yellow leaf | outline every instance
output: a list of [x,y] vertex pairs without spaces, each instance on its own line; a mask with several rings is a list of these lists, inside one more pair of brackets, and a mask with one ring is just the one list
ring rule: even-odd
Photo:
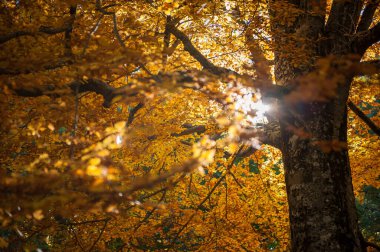
[[101,159],[97,157],[93,158],[91,158],[88,163],[90,164],[88,165],[96,166],[100,164],[101,163]]
[[54,131],[55,127],[50,123],[48,125],[49,130]]
[[102,175],[102,169],[100,167],[92,165],[90,165],[88,166],[86,171],[87,175],[92,176],[98,176]]
[[37,210],[33,212],[33,217],[37,220],[41,220],[45,217],[44,216],[41,209]]
[[101,150],[96,154],[101,157],[105,157],[109,155],[111,153],[106,149],[102,149],[104,150]]
[[228,145],[228,149],[227,151],[231,153],[235,153],[238,149],[239,147],[237,143],[231,143]]
[[113,213],[118,213],[119,212],[116,205],[109,205],[106,210],[106,212]]
[[57,167],[61,167],[63,165],[63,161],[59,160],[55,162],[54,166]]
[[116,123],[115,123],[114,127],[117,131],[121,131],[125,128],[126,124],[126,122],[124,121],[120,121]]

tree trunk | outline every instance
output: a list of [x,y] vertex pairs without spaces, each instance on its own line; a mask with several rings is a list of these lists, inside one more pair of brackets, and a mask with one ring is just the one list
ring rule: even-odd
[[[347,149],[329,149],[328,143],[333,140],[334,108],[334,102],[327,103],[316,103],[302,104],[298,112],[297,121],[301,121],[312,133],[312,139],[302,139],[289,131],[289,124],[293,119],[293,124],[297,124],[292,117],[282,119],[283,156],[285,168],[285,175],[290,213],[292,251],[361,251],[354,196]],[[346,110],[342,116],[344,121],[340,130],[340,141],[346,142]],[[313,140],[324,141],[319,144]]]
[[[351,176],[347,146],[347,108],[346,104],[349,93],[349,89],[353,76],[344,76],[344,78],[336,78],[336,96],[330,96],[322,102],[311,99],[307,100],[290,102],[282,101],[279,107],[282,109],[280,121],[282,144],[281,148],[283,155],[287,193],[290,216],[292,251],[362,251]],[[312,78],[302,77],[313,71],[318,71],[315,63],[319,58],[330,55],[335,55],[337,59],[341,59],[350,53],[350,44],[346,35],[353,33],[355,20],[345,18],[358,7],[354,1],[342,6],[334,2],[334,13],[330,13],[330,18],[326,26],[325,19],[326,1],[280,1],[272,0],[270,11],[275,53],[275,73],[276,83],[297,89],[298,85],[302,85],[302,81],[296,81],[302,78],[311,86],[322,92],[318,87],[324,81],[334,80],[330,73],[335,73],[337,69],[330,69],[328,73],[320,74],[328,77],[318,79],[319,73],[314,74]],[[301,129],[309,133],[310,137],[302,137],[293,129]],[[331,63],[330,68],[340,64]],[[326,39],[320,41],[321,36]]]

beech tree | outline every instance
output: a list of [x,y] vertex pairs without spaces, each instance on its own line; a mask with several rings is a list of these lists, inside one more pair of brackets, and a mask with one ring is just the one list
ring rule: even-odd
[[221,250],[262,251],[275,249],[282,251],[366,251],[367,247],[377,248],[376,227],[359,227],[357,207],[369,200],[364,192],[379,190],[379,177],[379,69],[380,13],[378,0],[288,1],[167,0],[103,1],[99,0],[33,1],[18,0],[1,2],[0,69],[2,108],[1,193],[4,200],[0,206],[0,247],[11,250],[30,249],[94,251],[99,250]]

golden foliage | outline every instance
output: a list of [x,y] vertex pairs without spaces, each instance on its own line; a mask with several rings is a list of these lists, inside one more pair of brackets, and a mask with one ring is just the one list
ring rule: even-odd
[[[259,133],[247,136],[245,129],[258,126],[264,118],[257,106],[262,104],[259,92],[245,75],[257,76],[244,35],[247,30],[260,42],[253,48],[261,48],[266,59],[273,60],[273,49],[282,51],[281,57],[293,59],[294,68],[302,68],[308,57],[307,49],[291,52],[282,45],[276,49],[269,38],[272,34],[266,1],[208,1],[204,0],[126,1],[86,1],[82,0],[50,1],[3,1],[0,22],[1,35],[20,31],[27,33],[0,44],[0,70],[8,69],[9,75],[1,75],[0,111],[2,119],[0,136],[2,140],[0,180],[1,197],[0,212],[0,247],[31,251],[43,246],[53,251],[104,250],[154,250],[245,251],[288,250],[290,241],[288,211],[283,167],[280,151],[268,145],[259,146]],[[349,145],[355,190],[359,199],[361,187],[369,184],[378,187],[379,140],[350,112]],[[179,19],[181,28],[206,58],[222,67],[228,67],[242,75],[217,78],[208,73],[199,72],[201,65],[185,51],[184,46],[172,35],[165,41],[167,14]],[[290,101],[300,99],[322,100],[334,95],[339,75],[331,77],[327,69],[332,59],[321,59],[320,70],[299,86],[299,90],[288,97]],[[69,84],[76,80],[86,81],[93,78],[102,79],[117,90],[109,108],[103,107],[100,95],[71,90]],[[367,103],[379,109],[378,78],[364,82],[356,81],[350,98],[356,103]],[[283,15],[280,26],[292,25],[299,13],[290,6],[277,6]],[[22,98],[12,95],[12,89],[39,90],[40,87],[48,91],[38,97]],[[348,146],[339,142],[314,142],[327,152],[339,150]],[[45,30],[67,27],[74,17],[69,41],[66,31],[50,34]],[[262,147],[248,156],[238,156],[249,146]],[[298,135],[307,139],[311,135],[302,129],[294,128]],[[304,90],[321,78],[327,81],[313,89]],[[75,6],[75,18],[69,11]],[[299,43],[296,33],[292,43]],[[187,82],[183,76],[193,79]],[[374,121],[379,125],[378,115]]]

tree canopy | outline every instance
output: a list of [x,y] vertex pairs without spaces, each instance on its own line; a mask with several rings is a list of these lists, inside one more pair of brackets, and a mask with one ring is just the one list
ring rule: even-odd
[[[0,101],[2,146],[0,150],[0,250],[25,251],[284,251],[291,250],[291,223],[296,221],[289,211],[288,194],[294,181],[286,178],[284,168],[283,156],[292,152],[283,147],[305,141],[308,147],[327,156],[349,151],[352,181],[363,242],[366,247],[378,248],[380,215],[379,136],[380,87],[379,83],[380,57],[380,22],[379,1],[328,1],[320,5],[313,1],[302,3],[296,1],[162,0],[101,1],[69,0],[6,1],[0,2]],[[348,106],[347,128],[328,138],[319,137],[308,119],[307,104],[322,105],[346,93],[348,98],[341,108]],[[321,17],[323,29],[314,25]],[[339,53],[343,45],[353,50]],[[332,120],[344,114],[343,110],[333,116]],[[344,176],[337,167],[335,177]],[[342,19],[337,21],[331,16],[340,14]],[[350,84],[346,90],[343,86],[348,79]]]

